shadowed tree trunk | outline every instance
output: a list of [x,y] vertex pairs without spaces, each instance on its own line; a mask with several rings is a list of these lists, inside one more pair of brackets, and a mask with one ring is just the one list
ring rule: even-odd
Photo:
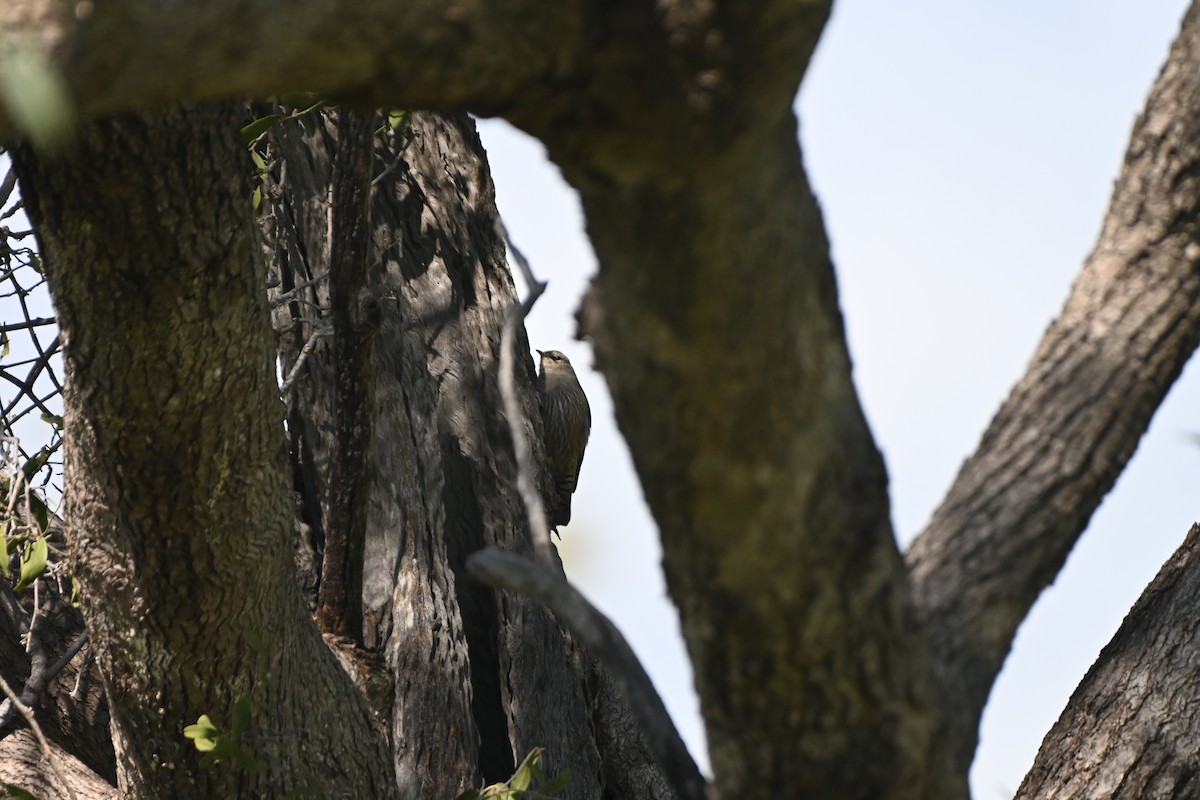
[[[173,271],[140,250],[111,267],[108,316],[174,307],[157,325],[127,323],[146,337],[117,345],[121,356],[137,360],[88,391],[119,398],[102,413],[161,443],[140,462],[157,474],[110,478],[127,507],[125,525],[87,529],[93,549],[140,525],[138,512],[169,520],[178,532],[138,542],[133,554],[155,565],[180,565],[163,577],[164,623],[205,653],[178,652],[192,687],[172,719],[152,737],[118,736],[122,784],[129,792],[164,792],[139,759],[157,758],[169,738],[179,762],[194,766],[198,757],[174,720],[194,721],[202,712],[226,727],[235,707],[248,703],[252,720],[240,743],[251,760],[276,759],[251,780],[232,766],[202,773],[228,791],[288,785],[275,770],[293,756],[310,768],[321,762],[300,742],[289,752],[268,719],[288,657],[271,642],[311,638],[312,626],[262,599],[301,602],[276,570],[297,570],[308,606],[345,573],[318,567],[344,524],[334,522],[338,480],[362,481],[366,537],[362,629],[347,629],[337,612],[330,616],[334,646],[390,734],[381,738],[364,716],[373,747],[392,742],[391,768],[401,797],[452,796],[475,784],[506,779],[523,755],[544,746],[546,771],[572,770],[566,797],[669,797],[662,775],[641,746],[619,697],[540,605],[474,584],[461,571],[465,555],[490,543],[529,552],[529,532],[515,490],[510,435],[497,390],[498,344],[504,309],[516,299],[495,231],[495,198],[470,120],[415,113],[408,124],[362,140],[365,154],[337,135],[348,127],[381,126],[382,118],[318,111],[281,123],[263,145],[268,278],[255,269],[254,237],[247,228],[249,161],[237,139],[238,115],[188,109],[155,120],[121,119],[89,130],[93,159],[106,147],[123,147],[131,164],[222,145],[222,169],[192,154],[180,182],[192,205],[159,211],[154,224],[126,202],[75,206],[53,191],[69,181],[71,165],[19,153],[24,180],[39,182],[30,200],[46,244],[68,341],[93,319],[69,277],[97,281],[59,249],[65,240],[85,241],[96,228],[114,231],[110,242],[132,234],[101,218],[116,211],[138,226],[145,247],[186,214],[195,237],[163,252]],[[208,497],[205,481],[232,481],[236,472],[192,475],[207,443],[247,436],[249,416],[248,401],[258,401],[259,450],[239,449],[257,465],[259,509],[276,515],[228,530],[232,540],[215,539],[215,522],[161,497]],[[359,278],[331,282],[328,201],[346,151],[369,164],[370,242]],[[269,283],[281,361],[290,378],[288,415],[296,506],[281,473],[282,411],[273,392],[272,368],[262,352],[266,305],[254,296],[230,297]],[[211,607],[224,621],[225,644],[249,663],[229,672],[256,671],[240,692],[205,685],[224,669],[208,643],[178,620]],[[227,591],[191,569],[233,569],[218,559],[218,549],[263,530],[252,552],[258,565]],[[346,432],[337,415],[349,400],[365,406],[367,448],[340,473],[331,470]],[[111,385],[128,374],[150,374],[137,389],[182,385],[182,374],[212,361],[212,392],[161,392],[137,403],[135,390]],[[126,194],[155,198],[155,173],[134,174],[112,161],[103,179]],[[540,437],[531,363],[519,363],[525,435]],[[145,695],[160,677],[133,672],[109,686],[115,697]],[[77,483],[91,466],[94,449],[71,451],[71,512],[79,516]],[[349,388],[335,377],[348,351],[363,380]],[[217,354],[242,353],[248,379],[220,365]],[[73,344],[67,350],[73,404],[82,381]],[[111,669],[129,647],[109,641],[100,666]],[[145,705],[131,701],[129,729],[144,730]],[[159,406],[173,403],[184,431],[174,435]],[[203,291],[204,282],[228,272],[229,293]],[[337,797],[328,779],[293,768],[296,774]],[[86,426],[91,406],[72,407],[72,426]],[[622,769],[602,770],[597,740]],[[104,582],[103,564],[89,559],[90,580]],[[201,197],[220,201],[219,211],[200,212]],[[332,692],[297,683],[287,693]],[[92,632],[102,643],[115,636],[107,626]],[[349,322],[330,322],[340,301]],[[290,369],[307,343],[309,352],[299,369]],[[603,710],[591,704],[594,691],[606,697]],[[636,788],[624,778],[640,773]]]

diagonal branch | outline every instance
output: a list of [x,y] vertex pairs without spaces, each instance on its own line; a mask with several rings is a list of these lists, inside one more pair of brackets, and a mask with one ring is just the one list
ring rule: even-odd
[[1049,327],[1028,369],[990,424],[976,453],[963,466],[941,507],[907,554],[916,601],[931,634],[938,665],[959,715],[954,721],[957,763],[965,770],[975,749],[979,716],[1017,628],[1042,590],[1052,581],[1091,516],[1132,455],[1151,418],[1200,341],[1200,249],[1195,232],[1200,220],[1200,118],[1193,112],[1200,104],[1200,12],[1193,6],[1135,129],[1101,234],[1058,319]]
[[650,745],[681,800],[706,800],[706,782],[684,744],[652,682],[626,640],[617,628],[558,573],[518,555],[493,547],[478,552],[468,557],[467,566],[471,576],[492,586],[530,596],[545,604],[564,625],[610,670],[642,726]]

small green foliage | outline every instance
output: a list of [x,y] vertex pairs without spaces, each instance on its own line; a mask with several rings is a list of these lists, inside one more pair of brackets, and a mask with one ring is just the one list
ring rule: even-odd
[[216,748],[220,735],[219,729],[213,724],[208,715],[201,714],[196,723],[185,727],[183,733],[186,738],[193,740],[197,750],[201,752],[210,752]]
[[57,430],[61,431],[64,425],[64,421],[62,416],[50,414],[44,411],[40,416],[41,420],[49,424]]
[[544,749],[539,747],[533,749],[526,757],[511,778],[507,782],[494,784],[481,789],[470,789],[457,796],[456,800],[530,800],[553,797],[564,790],[569,783],[570,773],[568,769],[552,778],[547,778],[541,767],[541,760]]
[[39,537],[26,547],[22,560],[19,580],[14,588],[14,592],[19,592],[29,586],[43,574],[47,566],[48,554],[48,547],[45,537]]
[[377,136],[383,134],[388,127],[399,134],[409,124],[410,114],[407,110],[394,109],[388,113],[386,124],[378,128],[373,134]]
[[10,548],[15,550],[16,544],[15,540],[10,540],[8,534],[11,520],[5,520],[0,528],[0,574],[7,579],[11,574]]
[[22,471],[27,481],[31,481],[36,475],[47,463],[53,452],[49,446],[42,446],[22,467]]
[[196,723],[184,727],[183,734],[186,738],[191,739],[197,751],[205,754],[200,763],[201,768],[208,768],[224,760],[231,760],[243,768],[252,771],[258,767],[252,755],[241,746],[242,736],[248,728],[250,721],[250,695],[244,695],[235,703],[233,728],[227,733],[221,731],[208,715],[202,713]]
[[270,114],[253,121],[242,128],[241,133],[244,141],[247,146],[251,145],[264,133],[272,128],[282,117],[277,114]]

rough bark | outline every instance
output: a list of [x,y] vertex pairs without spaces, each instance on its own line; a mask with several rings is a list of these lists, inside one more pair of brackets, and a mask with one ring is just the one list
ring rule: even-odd
[[[546,611],[524,599],[502,596],[469,580],[462,569],[466,555],[488,544],[530,551],[529,531],[516,492],[509,431],[498,395],[498,348],[504,309],[516,299],[494,228],[495,204],[480,145],[468,120],[417,113],[398,131],[386,127],[377,139],[372,196],[373,241],[361,303],[371,303],[377,332],[370,344],[367,393],[372,399],[365,591],[365,643],[383,652],[398,686],[391,723],[399,778],[414,797],[447,796],[482,780],[503,781],[532,747],[544,747],[549,770],[572,769],[569,797],[599,797],[604,789],[580,657]],[[325,215],[311,212],[327,198],[335,124],[315,113],[279,125],[269,157],[272,219],[301,221],[292,232],[271,225],[272,256],[281,294],[325,271],[320,254],[327,251]],[[318,384],[333,373],[334,329],[306,362],[292,393],[293,451],[307,518],[323,530],[321,495],[308,489],[328,485],[329,451],[336,439],[330,394]],[[275,311],[284,364],[291,363],[315,326],[309,319],[327,314],[329,293],[323,280]],[[524,357],[518,365],[525,434],[539,441],[531,361]],[[634,739],[604,738],[658,783],[647,780],[637,792],[663,791],[661,776]],[[605,719],[628,723],[620,701],[604,708]]]
[[18,730],[0,739],[0,781],[22,789],[43,800],[69,800],[72,796],[77,800],[115,800],[119,795],[117,789],[99,776],[62,746],[51,744],[51,755],[58,772],[52,767],[33,733],[28,730]]
[[1193,526],[1183,543],[1143,593],[1073,695],[1066,710],[1046,736],[1034,764],[1017,793],[1017,800],[1063,800],[1102,797],[1118,800],[1149,798],[1182,800],[1200,796],[1200,717],[1194,711],[1200,685],[1196,670],[1200,628],[1200,526]]
[[[73,571],[81,585],[89,631],[106,682],[121,790],[130,797],[274,795],[307,788],[333,796],[396,796],[384,740],[357,690],[321,641],[295,590],[291,552],[292,512],[262,269],[255,242],[240,112],[187,108],[145,117],[116,118],[87,125],[70,156],[47,160],[23,148],[14,153],[24,195],[38,232],[62,330],[67,377],[67,521]],[[241,745],[254,767],[226,761],[206,770],[181,727],[206,713],[228,734],[235,730],[238,705],[249,710]]]
[[1058,319],[1049,327],[1027,370],[989,426],[975,454],[966,461],[942,505],[908,553],[916,600],[934,644],[938,667],[954,709],[952,745],[957,769],[965,772],[974,753],[981,711],[1017,628],[1042,590],[1052,581],[1095,510],[1132,455],[1151,418],[1200,341],[1200,124],[1200,11],[1194,5],[1136,125],[1101,233]]
[[[115,762],[109,727],[109,716],[100,676],[88,645],[30,697],[28,684],[31,674],[40,671],[44,674],[62,657],[84,630],[83,617],[58,590],[57,581],[47,580],[40,588],[41,609],[33,640],[33,652],[29,652],[24,634],[28,631],[32,606],[32,590],[17,598],[6,585],[0,586],[0,674],[22,697],[22,701],[33,709],[44,734],[52,741],[69,751],[105,780],[115,784]],[[14,713],[8,725],[0,725],[0,739],[26,724],[21,717]],[[18,782],[0,758],[0,781]]]
[[[580,193],[602,269],[585,323],[613,392],[617,414],[662,533],[666,574],[694,663],[718,792],[724,797],[770,796],[781,790],[808,797],[935,797],[963,790],[963,776],[949,777],[938,760],[938,710],[932,694],[924,641],[908,602],[906,577],[889,527],[885,472],[862,417],[851,380],[828,248],[797,150],[795,122],[782,100],[792,97],[808,56],[801,31],[819,28],[823,10],[798,6],[750,20],[728,6],[711,15],[666,15],[674,51],[627,66],[625,80],[595,87],[595,106],[583,102],[574,118],[530,122]],[[577,123],[617,96],[642,119],[610,127],[600,142]],[[770,61],[739,60],[707,43],[755,36],[770,49]],[[718,73],[708,92],[698,79],[708,70]],[[758,114],[753,126],[744,123],[748,104]],[[648,98],[667,85],[668,101]],[[773,24],[786,32],[775,36],[762,29]],[[647,33],[634,29],[628,36],[642,42]]]

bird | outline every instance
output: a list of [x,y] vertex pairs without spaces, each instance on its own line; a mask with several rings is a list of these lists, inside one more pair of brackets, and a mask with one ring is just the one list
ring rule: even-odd
[[567,357],[558,350],[538,351],[540,358],[538,385],[548,465],[554,488],[554,501],[551,505],[551,528],[557,531],[558,526],[568,524],[571,516],[571,497],[577,486],[579,473],[590,432],[591,419],[590,406],[573,368]]

